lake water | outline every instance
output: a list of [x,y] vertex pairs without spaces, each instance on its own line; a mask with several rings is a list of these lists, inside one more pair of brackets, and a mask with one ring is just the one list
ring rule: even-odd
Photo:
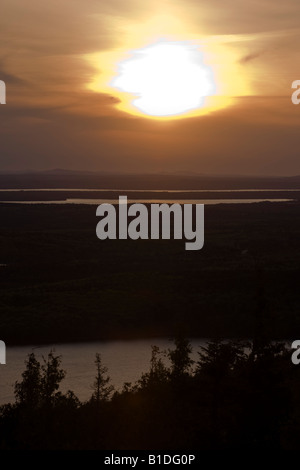
[[[137,202],[146,204],[161,203],[171,204],[175,203],[184,204],[203,204],[207,205],[224,204],[238,204],[268,202],[288,202],[299,198],[300,189],[256,189],[212,190],[150,190],[94,189],[73,189],[55,188],[53,189],[0,189],[0,194],[3,193],[6,197],[2,201],[0,195],[0,203],[11,204],[74,204],[97,205],[105,203],[116,204],[120,203],[118,197],[124,193],[128,194],[127,204],[131,204]],[[16,200],[8,198],[9,194],[16,194],[20,194],[20,199]],[[41,199],[36,200],[36,197],[24,196],[26,193],[39,194]],[[92,198],[86,197],[78,197],[80,193],[86,193],[86,196],[93,192]],[[61,192],[66,194],[62,194],[61,199],[57,198],[57,194]],[[54,199],[51,198],[51,193],[56,195]],[[130,199],[130,193],[136,194]],[[207,194],[211,194],[211,198],[207,198]],[[203,192],[203,198],[200,197]],[[153,194],[153,198],[149,195]],[[143,192],[145,196],[143,199]]]
[[17,189],[12,188],[10,189],[0,189],[0,192],[62,192],[93,192],[97,191],[100,192],[124,192],[128,193],[132,192],[141,193],[145,192],[160,193],[158,192],[171,193],[193,193],[210,192],[214,193],[223,192],[229,193],[250,192],[300,192],[300,188],[292,189],[291,188],[285,189],[193,189],[195,190],[187,189],[174,190],[158,189],[105,189],[101,189],[97,188],[93,189],[87,189],[81,188],[77,189],[63,188],[47,188],[29,189],[31,188]]
[[[47,356],[51,349],[55,351],[55,355],[62,355],[62,367],[67,373],[66,378],[62,381],[61,388],[63,392],[71,390],[83,401],[89,399],[92,393],[91,389],[96,373],[94,361],[96,352],[100,353],[104,364],[108,367],[112,385],[117,389],[122,389],[124,382],[134,382],[139,379],[142,373],[148,371],[151,357],[151,345],[156,345],[163,349],[174,348],[173,343],[167,339],[156,338],[142,340],[116,341],[50,345],[44,346],[29,346],[7,347],[6,365],[0,365],[0,405],[6,403],[14,401],[14,383],[21,380],[21,375],[25,368],[24,362],[30,352],[34,352],[38,360],[42,361],[42,355]],[[199,345],[205,345],[205,339],[195,339],[191,341],[193,348],[192,359],[198,360]]]
[[[127,204],[131,204],[137,202],[146,204],[161,203],[171,204],[175,203],[184,204],[203,204],[207,205],[226,204],[240,204],[266,202],[287,202],[299,199],[300,189],[243,189],[223,190],[219,189],[181,190],[163,190],[107,189],[86,189],[82,188],[76,189],[59,188],[45,189],[0,189],[0,194],[6,195],[2,201],[0,196],[0,203],[11,204],[54,204],[97,205],[106,203],[115,204],[119,203],[119,195],[128,194]],[[17,193],[21,196],[18,200],[14,200]],[[51,193],[56,196],[51,199]],[[61,199],[57,194],[62,193]],[[93,193],[90,198],[88,196],[89,193]],[[79,196],[80,192],[84,197]],[[36,197],[37,193],[41,198]],[[212,196],[209,199],[208,194]],[[133,197],[130,197],[131,192]]]
[[[248,203],[271,202],[287,202],[295,200],[293,199],[268,199],[264,198],[258,199],[192,199],[165,199],[142,199],[141,200],[129,199],[128,198],[127,203],[130,204],[137,203],[135,202],[146,204],[162,204],[160,203],[172,204],[176,203],[183,204],[203,204],[207,205],[226,204],[243,204]],[[0,203],[7,204],[51,204],[74,204],[87,205],[114,204],[118,204],[120,200],[116,199],[68,199],[64,200],[34,201],[0,201]]]

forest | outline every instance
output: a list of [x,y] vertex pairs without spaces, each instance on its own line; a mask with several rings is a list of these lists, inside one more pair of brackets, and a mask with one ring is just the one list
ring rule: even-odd
[[205,206],[205,244],[202,250],[190,251],[184,250],[184,240],[99,240],[96,235],[96,206],[82,205],[44,205],[0,204],[0,337],[7,345],[32,344],[136,338],[171,337],[182,331],[186,337],[211,338],[253,338],[257,330],[264,329],[271,339],[298,340],[300,330],[299,303],[300,229],[299,202],[285,203],[225,204]]
[[7,450],[86,450],[167,449],[171,450],[190,449],[204,450],[215,449],[299,449],[300,415],[299,395],[300,391],[300,368],[292,364],[291,353],[284,343],[269,341],[261,336],[247,342],[233,340],[223,341],[213,339],[199,349],[197,362],[191,359],[192,346],[186,338],[178,336],[174,340],[173,348],[163,351],[153,345],[149,368],[135,384],[125,383],[122,390],[115,390],[110,381],[109,373],[98,352],[95,357],[95,379],[91,387],[91,397],[85,402],[81,402],[71,390],[64,394],[58,389],[66,373],[62,367],[62,358],[51,351],[40,363],[33,352],[28,355],[22,379],[15,383],[15,402],[1,406],[0,412],[0,450]]

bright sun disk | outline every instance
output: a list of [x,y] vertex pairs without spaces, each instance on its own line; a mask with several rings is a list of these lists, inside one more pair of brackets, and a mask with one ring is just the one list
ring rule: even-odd
[[204,64],[202,55],[197,46],[186,43],[162,41],[155,44],[133,52],[132,56],[119,64],[118,74],[109,85],[133,96],[132,105],[141,112],[150,116],[165,117],[186,113],[204,106],[205,97],[215,94],[216,88],[213,73],[210,67]]

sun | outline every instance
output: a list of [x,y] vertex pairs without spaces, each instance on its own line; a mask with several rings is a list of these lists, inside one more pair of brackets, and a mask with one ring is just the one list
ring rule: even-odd
[[216,91],[216,85],[212,69],[204,63],[203,55],[197,46],[186,42],[161,40],[151,45],[132,52],[130,57],[119,63],[117,76],[113,78],[109,84],[122,92],[131,94],[133,106],[140,112],[153,117],[167,117],[184,114],[204,106],[206,97],[214,95]]
[[203,116],[225,109],[235,104],[235,97],[247,96],[251,94],[249,79],[239,61],[239,53],[226,38],[218,36],[196,35],[188,31],[189,28],[176,18],[168,16],[159,16],[144,22],[127,24],[122,27],[122,41],[114,48],[88,54],[82,56],[94,68],[94,74],[90,76],[89,82],[84,85],[88,90],[107,96],[107,101],[101,108],[101,114],[112,116],[118,111],[137,117],[159,121],[164,121]]

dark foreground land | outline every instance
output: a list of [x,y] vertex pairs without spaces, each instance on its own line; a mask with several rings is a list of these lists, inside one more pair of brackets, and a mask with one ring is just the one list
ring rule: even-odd
[[205,245],[201,251],[185,251],[184,241],[164,240],[112,240],[100,241],[96,236],[96,206],[0,204],[0,337],[8,344],[35,343],[176,335],[179,330],[189,337],[254,337],[258,331],[268,337],[298,339],[300,332],[300,301],[299,296],[300,252],[299,247],[300,233],[300,203],[264,203],[209,206],[205,207]]
[[[114,393],[100,355],[96,354],[95,380],[92,386],[90,399],[82,404],[71,390],[63,395],[58,388],[66,373],[60,366],[60,358],[51,353],[40,363],[32,352],[28,357],[21,381],[15,384],[15,402],[0,407],[0,450],[28,450],[87,449],[112,450],[154,449],[194,451],[231,449],[240,450],[299,450],[300,414],[299,398],[300,384],[300,369],[292,363],[290,352],[280,343],[270,343],[257,339],[246,344],[235,341],[213,341],[199,351],[198,361],[194,362],[190,359],[191,347],[187,340],[178,337],[175,341],[175,347],[166,352],[170,366],[166,367],[163,352],[153,346],[150,367],[135,384],[125,383],[123,390]],[[100,466],[103,462],[99,454],[98,459]]]

